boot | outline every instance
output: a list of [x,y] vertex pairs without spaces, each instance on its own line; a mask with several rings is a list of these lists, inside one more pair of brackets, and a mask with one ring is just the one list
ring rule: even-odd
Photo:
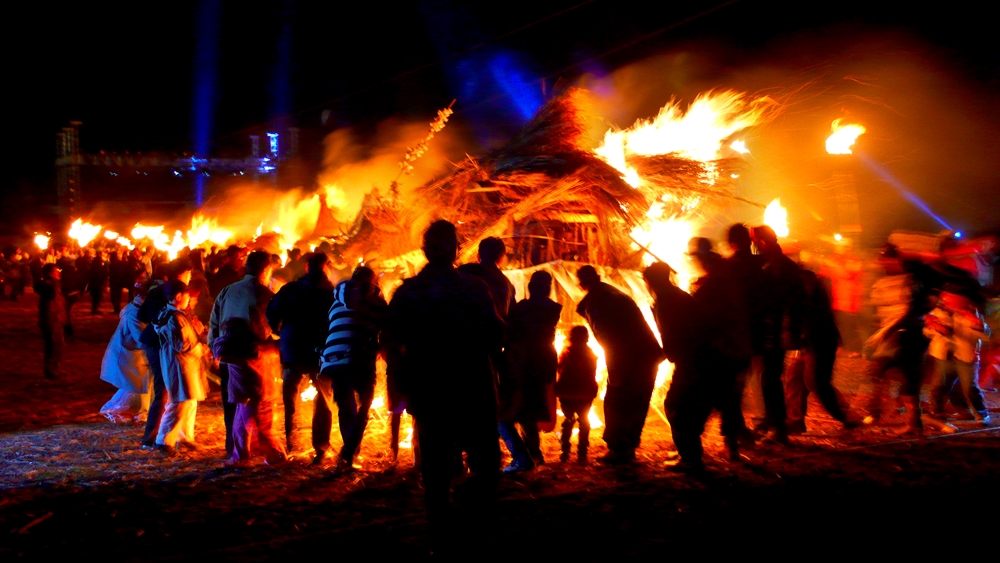
[[907,413],[907,426],[903,431],[903,435],[914,436],[921,436],[923,433],[923,426],[921,414],[921,409],[918,397],[901,397],[902,402],[906,409]]

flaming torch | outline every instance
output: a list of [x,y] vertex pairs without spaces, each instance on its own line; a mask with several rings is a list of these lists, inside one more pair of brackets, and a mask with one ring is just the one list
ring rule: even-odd
[[826,140],[826,149],[829,154],[852,154],[852,148],[858,137],[867,131],[862,125],[853,124],[841,125],[841,119],[835,119],[832,123],[831,128],[833,132]]
[[50,237],[45,235],[40,234],[36,234],[34,238],[34,244],[41,250],[43,251],[49,248]]

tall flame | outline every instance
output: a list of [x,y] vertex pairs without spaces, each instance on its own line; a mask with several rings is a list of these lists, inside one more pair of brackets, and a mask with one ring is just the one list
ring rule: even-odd
[[826,140],[826,149],[829,154],[852,154],[852,148],[858,137],[866,132],[865,127],[855,124],[841,125],[841,119],[835,119],[832,123],[831,128],[833,132]]
[[69,237],[75,240],[81,248],[86,246],[95,238],[99,235],[102,229],[102,225],[93,225],[89,223],[84,223],[82,219],[78,219],[72,223],[69,233]]
[[790,233],[787,220],[787,211],[780,203],[780,198],[776,198],[765,208],[763,223],[772,228],[777,236],[782,237],[787,237]]
[[623,130],[610,130],[605,134],[604,143],[593,152],[622,173],[622,178],[637,188],[641,183],[638,173],[626,164],[629,155],[651,156],[669,154],[704,162],[718,159],[720,150],[726,140],[736,133],[762,121],[765,111],[762,100],[748,101],[743,94],[729,90],[718,92],[707,92],[698,96],[685,113],[677,101],[668,102],[652,120],[639,119],[631,128]]

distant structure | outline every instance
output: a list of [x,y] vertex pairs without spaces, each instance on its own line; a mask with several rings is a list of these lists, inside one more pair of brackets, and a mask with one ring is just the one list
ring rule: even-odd
[[206,185],[209,192],[241,183],[266,183],[276,187],[284,184],[301,185],[301,174],[293,173],[291,165],[299,155],[299,129],[292,127],[282,133],[266,132],[268,142],[266,153],[261,151],[261,135],[249,135],[250,154],[243,157],[215,157],[203,158],[187,154],[100,153],[86,155],[80,151],[80,121],[73,121],[58,133],[56,151],[57,203],[60,215],[65,218],[82,214],[102,203],[113,202],[124,211],[172,211],[197,204]]

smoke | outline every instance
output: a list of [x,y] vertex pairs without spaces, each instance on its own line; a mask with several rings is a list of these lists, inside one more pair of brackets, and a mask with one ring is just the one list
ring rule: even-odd
[[[742,51],[717,40],[692,43],[603,74],[582,76],[578,84],[594,93],[593,108],[605,121],[594,125],[591,135],[599,137],[609,126],[627,127],[639,118],[650,118],[673,97],[686,106],[701,92],[713,89],[735,89],[753,96],[769,96],[782,106],[776,118],[741,135],[750,150],[746,171],[739,180],[739,195],[764,204],[778,196],[789,209],[792,236],[804,239],[836,232],[850,221],[845,203],[854,189],[865,242],[876,244],[894,229],[936,231],[941,227],[894,186],[904,186],[957,229],[982,231],[999,227],[996,205],[982,205],[1000,178],[993,148],[1000,139],[1000,108],[991,85],[984,83],[955,55],[908,31],[880,29],[852,24],[781,37],[764,46]],[[863,124],[869,131],[858,140],[856,152],[878,163],[882,169],[876,174],[856,156],[829,156],[823,147],[833,119]],[[751,206],[736,206],[715,217],[715,236],[732,221],[761,222],[763,212]],[[884,173],[891,174],[896,182],[886,182]]]
[[326,201],[336,220],[347,223],[355,218],[367,193],[374,189],[384,196],[388,193],[393,181],[397,181],[402,199],[407,202],[413,189],[447,172],[450,166],[449,156],[461,155],[461,134],[452,122],[430,140],[428,149],[414,164],[412,173],[400,176],[400,164],[408,148],[416,145],[428,135],[430,121],[435,116],[429,116],[426,122],[404,122],[397,120],[389,120],[380,124],[373,139],[367,143],[360,143],[357,135],[352,129],[342,129],[330,133],[324,141],[323,169],[317,179],[320,190],[327,194]]

